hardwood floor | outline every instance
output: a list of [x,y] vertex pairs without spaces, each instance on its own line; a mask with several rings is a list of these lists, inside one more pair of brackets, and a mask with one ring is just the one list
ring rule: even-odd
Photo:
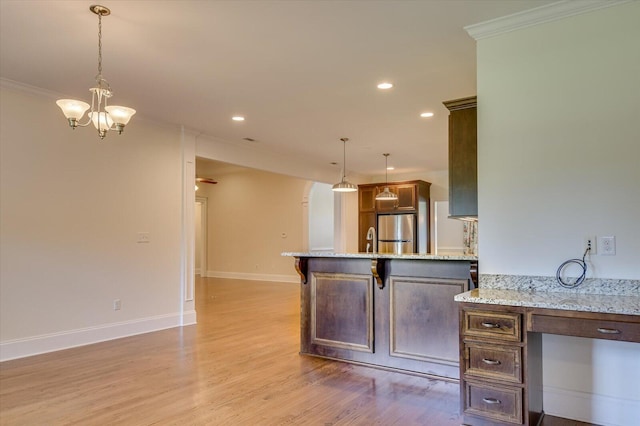
[[[196,280],[198,325],[172,329],[11,361],[0,363],[0,425],[362,425],[422,425],[439,426],[460,425],[458,384],[299,355],[299,287],[294,284],[216,279],[208,278]],[[544,424],[549,426],[588,425],[583,423],[548,417]]]
[[8,362],[0,363],[0,425],[264,425],[459,425],[458,385],[434,380],[299,355],[299,287],[294,284],[214,279],[197,279],[196,295],[198,325],[161,331]]

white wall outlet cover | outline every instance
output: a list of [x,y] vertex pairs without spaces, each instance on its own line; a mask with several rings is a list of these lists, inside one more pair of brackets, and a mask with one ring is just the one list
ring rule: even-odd
[[604,236],[600,238],[601,255],[615,255],[616,251],[615,236]]

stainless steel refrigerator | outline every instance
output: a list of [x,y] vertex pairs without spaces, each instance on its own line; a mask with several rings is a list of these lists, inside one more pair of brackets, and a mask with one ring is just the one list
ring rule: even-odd
[[379,253],[392,253],[396,254],[415,253],[415,214],[391,214],[389,215],[378,215],[378,246],[377,248]]

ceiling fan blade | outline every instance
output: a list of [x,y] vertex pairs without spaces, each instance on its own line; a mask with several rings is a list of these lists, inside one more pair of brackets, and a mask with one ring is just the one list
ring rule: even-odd
[[206,178],[204,178],[196,177],[196,182],[206,183],[213,184],[217,184],[218,182],[212,179]]

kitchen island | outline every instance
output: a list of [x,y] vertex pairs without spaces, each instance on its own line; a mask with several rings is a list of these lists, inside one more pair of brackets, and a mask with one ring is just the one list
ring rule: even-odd
[[460,255],[353,253],[282,253],[295,259],[295,268],[300,276],[301,294],[301,354],[317,356],[427,376],[455,380],[459,379],[458,316],[454,296],[474,288],[477,274],[477,257]]

